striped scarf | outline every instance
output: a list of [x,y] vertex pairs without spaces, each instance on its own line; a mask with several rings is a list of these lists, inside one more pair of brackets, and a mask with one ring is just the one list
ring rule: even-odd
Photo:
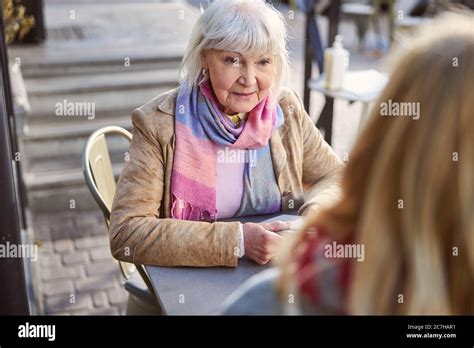
[[244,180],[244,188],[241,204],[235,216],[270,214],[280,210],[281,199],[273,168],[269,143],[272,132],[283,124],[283,114],[279,105],[274,102],[270,93],[250,111],[247,118],[237,128],[220,110],[208,81],[196,87],[190,87],[185,82],[179,90],[176,102],[175,119],[175,133],[176,137],[174,159],[171,180],[171,197],[172,201],[171,216],[176,219],[200,221],[215,221],[217,216],[216,199],[216,174],[217,146],[224,146],[231,150],[252,150],[254,156],[245,156],[255,158],[254,162],[245,161]]

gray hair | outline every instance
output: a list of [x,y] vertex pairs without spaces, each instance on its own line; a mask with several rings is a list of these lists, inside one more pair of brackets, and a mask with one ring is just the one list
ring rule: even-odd
[[272,92],[277,99],[283,86],[287,79],[289,67],[288,58],[288,52],[286,47],[287,39],[287,33],[283,15],[273,7],[260,0],[220,0],[212,3],[200,17],[195,25],[185,54],[180,67],[180,82],[188,81],[189,86],[196,86],[199,82],[202,70],[200,58],[202,52],[209,49],[226,50],[242,53],[264,54],[269,53],[273,55],[274,61],[275,77]]

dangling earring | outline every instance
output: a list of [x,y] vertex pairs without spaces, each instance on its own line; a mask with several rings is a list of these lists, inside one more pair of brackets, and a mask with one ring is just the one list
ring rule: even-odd
[[204,67],[201,73],[202,77],[198,83],[198,85],[202,84],[203,83],[207,80],[207,69],[205,68]]

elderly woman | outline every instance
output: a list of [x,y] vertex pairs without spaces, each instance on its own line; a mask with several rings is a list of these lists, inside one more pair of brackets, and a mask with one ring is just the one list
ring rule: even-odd
[[129,161],[125,167],[118,183],[112,209],[110,232],[112,254],[119,260],[140,264],[171,266],[236,266],[243,254],[260,264],[266,264],[272,256],[272,247],[281,238],[276,232],[289,227],[281,222],[264,224],[215,221],[220,219],[278,212],[298,209],[301,214],[330,203],[338,197],[340,160],[324,140],[304,110],[301,101],[294,92],[282,87],[288,69],[285,25],[281,15],[274,9],[262,2],[247,2],[226,0],[210,5],[197,22],[181,67],[182,82],[180,87],[160,95],[134,111],[132,118],[134,128]]

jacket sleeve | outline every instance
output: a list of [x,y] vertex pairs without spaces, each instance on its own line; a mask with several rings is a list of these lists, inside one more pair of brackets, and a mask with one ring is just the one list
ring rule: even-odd
[[160,144],[153,132],[153,120],[140,109],[136,109],[132,115],[133,131],[133,137],[129,150],[130,159],[125,165],[117,185],[112,208],[109,235],[110,233],[111,251],[116,259],[136,264],[142,264],[162,266],[236,266],[238,258],[236,250],[238,241],[239,222],[220,222],[210,223],[178,220],[160,217],[160,210],[164,193],[164,174],[166,166],[164,152],[165,145]]
[[300,119],[303,145],[302,178],[303,184],[305,191],[305,203],[299,208],[299,214],[304,215],[310,210],[317,210],[335,203],[339,198],[341,194],[341,189],[340,184],[342,177],[342,162],[335,152],[324,139],[305,110],[302,101],[295,92],[292,92],[294,101],[294,108]]

